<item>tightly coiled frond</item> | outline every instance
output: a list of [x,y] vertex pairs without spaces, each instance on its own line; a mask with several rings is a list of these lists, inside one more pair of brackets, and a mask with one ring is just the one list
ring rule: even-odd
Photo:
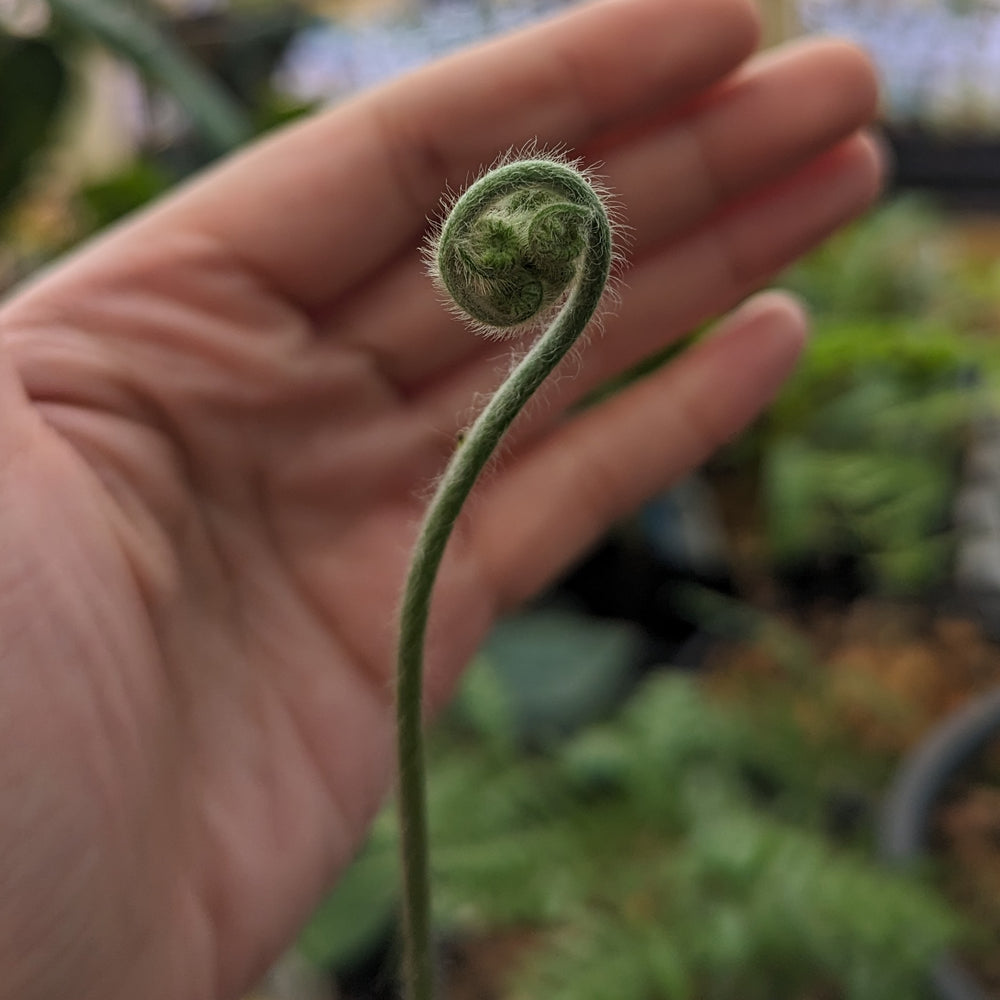
[[501,163],[473,183],[452,205],[427,254],[431,274],[450,301],[482,333],[507,335],[546,320],[582,275],[583,256],[602,263],[602,269],[592,269],[586,280],[605,287],[613,258],[611,223],[604,193],[598,184],[574,163],[540,155]]

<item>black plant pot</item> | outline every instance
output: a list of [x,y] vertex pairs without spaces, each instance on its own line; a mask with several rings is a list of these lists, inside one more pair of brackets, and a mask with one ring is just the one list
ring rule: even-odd
[[[904,760],[890,788],[884,807],[879,834],[880,853],[885,860],[895,866],[910,866],[927,855],[934,810],[945,795],[951,781],[994,738],[1000,736],[1000,687],[977,698],[947,718]],[[936,964],[932,975],[934,987],[941,1000],[991,1000],[967,970],[954,956],[945,956]]]

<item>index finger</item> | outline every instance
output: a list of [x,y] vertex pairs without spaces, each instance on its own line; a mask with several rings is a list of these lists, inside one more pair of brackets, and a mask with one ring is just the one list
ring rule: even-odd
[[504,150],[528,142],[579,147],[608,129],[692,96],[732,70],[755,48],[757,21],[749,0],[603,0],[518,33],[471,49],[389,84],[266,140],[210,173],[148,218],[144,227],[180,227],[213,237],[264,281],[307,309],[322,306],[413,242],[435,210],[445,184],[460,185]]

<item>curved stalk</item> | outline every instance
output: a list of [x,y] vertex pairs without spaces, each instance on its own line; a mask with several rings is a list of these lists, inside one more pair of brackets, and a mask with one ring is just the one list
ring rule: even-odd
[[505,164],[481,178],[457,201],[443,227],[435,247],[438,281],[473,321],[489,330],[519,328],[553,306],[570,290],[554,319],[494,395],[456,450],[431,500],[416,544],[401,608],[397,671],[397,731],[404,908],[404,979],[408,1000],[434,1000],[422,710],[424,648],[433,586],[449,539],[464,502],[504,434],[528,400],[580,336],[594,314],[609,277],[612,260],[611,227],[604,204],[580,171],[558,160],[534,159]]

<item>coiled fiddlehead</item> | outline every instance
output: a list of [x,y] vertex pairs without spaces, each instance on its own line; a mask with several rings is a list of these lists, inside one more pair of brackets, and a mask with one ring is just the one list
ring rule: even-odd
[[430,942],[430,900],[422,723],[423,653],[433,585],[456,519],[477,478],[517,414],[582,333],[593,316],[609,278],[613,258],[611,225],[604,202],[585,175],[570,163],[540,157],[506,163],[483,175],[455,202],[433,245],[432,272],[459,310],[484,331],[496,333],[519,329],[552,315],[551,322],[487,404],[455,452],[430,503],[416,544],[401,608],[397,672],[397,722],[400,824],[404,887],[404,978],[408,1000],[432,1000],[434,990]]

